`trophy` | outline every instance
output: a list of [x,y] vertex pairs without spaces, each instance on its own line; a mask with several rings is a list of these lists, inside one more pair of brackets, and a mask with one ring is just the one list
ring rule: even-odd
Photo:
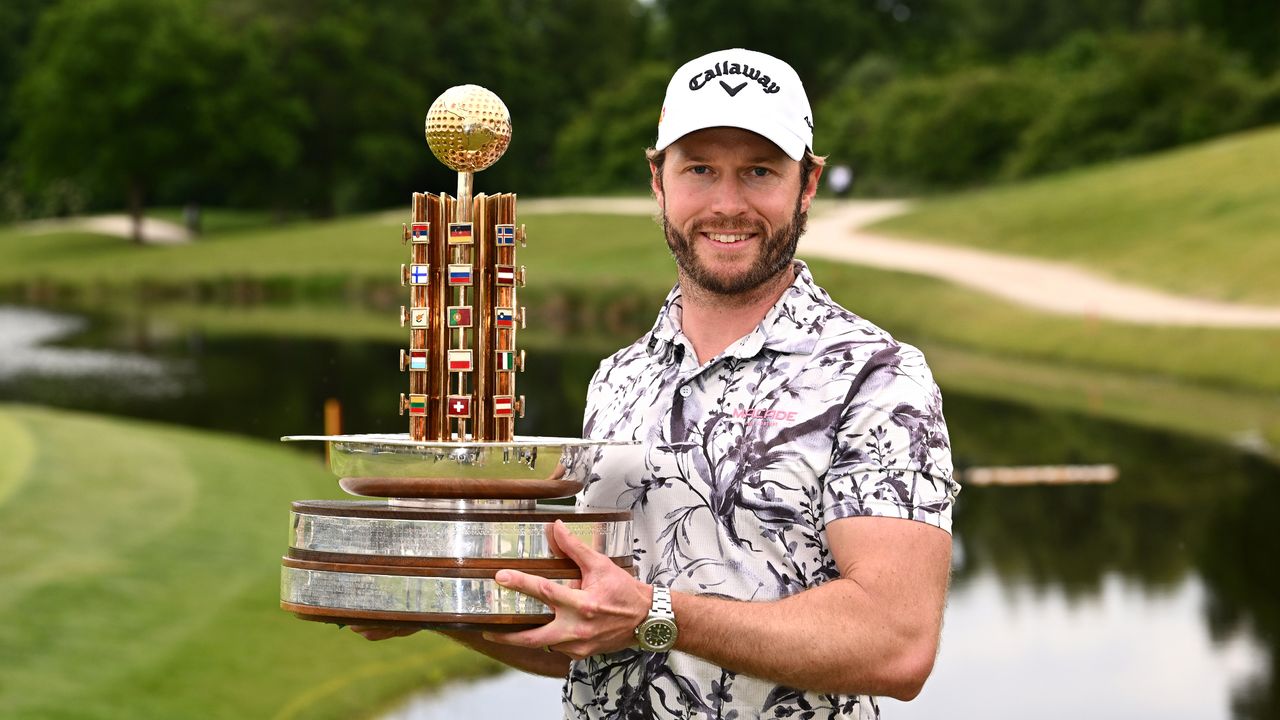
[[403,227],[402,242],[410,248],[410,261],[400,267],[401,284],[409,290],[409,305],[400,309],[400,323],[409,329],[409,348],[400,352],[400,370],[408,375],[408,393],[400,394],[399,414],[408,416],[408,434],[286,436],[282,440],[329,442],[330,465],[344,490],[362,500],[293,502],[288,551],[282,561],[281,607],[303,619],[343,624],[388,624],[497,630],[521,629],[549,622],[555,615],[542,602],[500,586],[492,578],[499,568],[516,569],[566,583],[581,577],[576,564],[553,553],[549,540],[550,525],[559,519],[584,543],[631,571],[631,525],[629,511],[539,504],[538,500],[571,496],[583,487],[596,447],[617,442],[514,435],[514,421],[524,415],[524,397],[516,394],[516,377],[524,369],[525,355],[515,342],[526,321],[516,293],[526,282],[526,269],[516,263],[516,248],[526,244],[524,227],[515,223],[515,194],[472,195],[473,176],[501,158],[512,136],[509,112],[497,95],[473,84],[449,88],[432,104],[426,117],[426,139],[435,156],[458,174],[457,196],[414,193],[411,222]]

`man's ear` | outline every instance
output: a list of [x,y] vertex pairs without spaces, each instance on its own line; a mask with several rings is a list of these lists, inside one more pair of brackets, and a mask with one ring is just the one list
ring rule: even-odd
[[661,170],[650,160],[649,165],[651,173],[651,188],[658,202],[659,208],[665,210],[665,202],[661,174]]
[[801,197],[801,211],[806,212],[810,209],[811,203],[819,187],[819,181],[824,169],[824,158],[818,158],[815,166],[811,172],[806,187],[803,189]]

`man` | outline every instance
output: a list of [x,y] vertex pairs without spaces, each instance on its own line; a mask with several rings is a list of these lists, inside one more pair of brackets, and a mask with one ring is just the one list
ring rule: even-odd
[[585,425],[587,437],[638,440],[638,445],[601,451],[579,503],[633,510],[637,578],[580,543],[559,523],[551,531],[558,549],[580,565],[584,579],[573,588],[511,570],[498,573],[497,582],[540,599],[556,610],[554,622],[515,634],[453,635],[467,644],[523,669],[568,678],[564,698],[567,717],[879,717],[874,695],[914,698],[933,666],[949,574],[951,507],[956,491],[939,394],[920,353],[834,303],[793,256],[823,168],[812,152],[812,114],[801,82],[789,65],[768,55],[737,49],[712,53],[680,67],[669,84],[650,166],[667,242],[677,262],[678,280],[650,333],[602,363],[591,384]]

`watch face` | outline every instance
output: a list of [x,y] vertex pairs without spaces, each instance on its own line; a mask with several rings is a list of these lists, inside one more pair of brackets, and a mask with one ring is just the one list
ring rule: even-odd
[[667,648],[675,641],[675,629],[673,624],[666,621],[657,621],[651,623],[644,629],[643,638],[646,645],[655,648]]

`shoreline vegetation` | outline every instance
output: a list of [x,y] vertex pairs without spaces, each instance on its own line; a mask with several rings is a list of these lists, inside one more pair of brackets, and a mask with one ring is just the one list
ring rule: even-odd
[[[927,352],[941,385],[1001,398],[1097,414],[1104,417],[1216,439],[1280,460],[1280,331],[1133,325],[1040,313],[932,278],[809,259],[817,278],[839,302]],[[220,217],[223,227],[188,245],[135,247],[123,239],[72,233],[29,236],[12,227],[0,229],[0,301],[143,318],[150,325],[218,334],[243,333],[395,341],[404,335],[396,319],[403,292],[394,276],[405,255],[394,213],[384,213],[278,226]],[[644,332],[675,274],[652,218],[642,215],[524,213],[531,240],[519,258],[529,268],[530,286],[521,293],[531,318],[521,343],[532,351],[592,337],[588,349],[603,356]],[[1154,167],[1169,176],[1167,161],[1198,153],[1185,150],[1099,169],[1100,177]],[[1182,268],[1186,274],[1212,275],[1222,272],[1204,255],[1193,255]],[[1199,152],[1210,152],[1218,144],[1280,139],[1280,130],[1206,144]],[[1043,243],[1070,244],[1073,233],[1052,222]],[[1024,205],[1011,200],[1009,213],[1037,212],[1043,197]],[[923,209],[887,222],[913,222],[934,212],[927,202]],[[1163,242],[1165,236],[1153,231],[1142,237],[1147,245]],[[1037,181],[1024,190],[1035,195],[1042,192]],[[1062,182],[1092,184],[1069,174]],[[1007,196],[1018,189],[990,190]]]

